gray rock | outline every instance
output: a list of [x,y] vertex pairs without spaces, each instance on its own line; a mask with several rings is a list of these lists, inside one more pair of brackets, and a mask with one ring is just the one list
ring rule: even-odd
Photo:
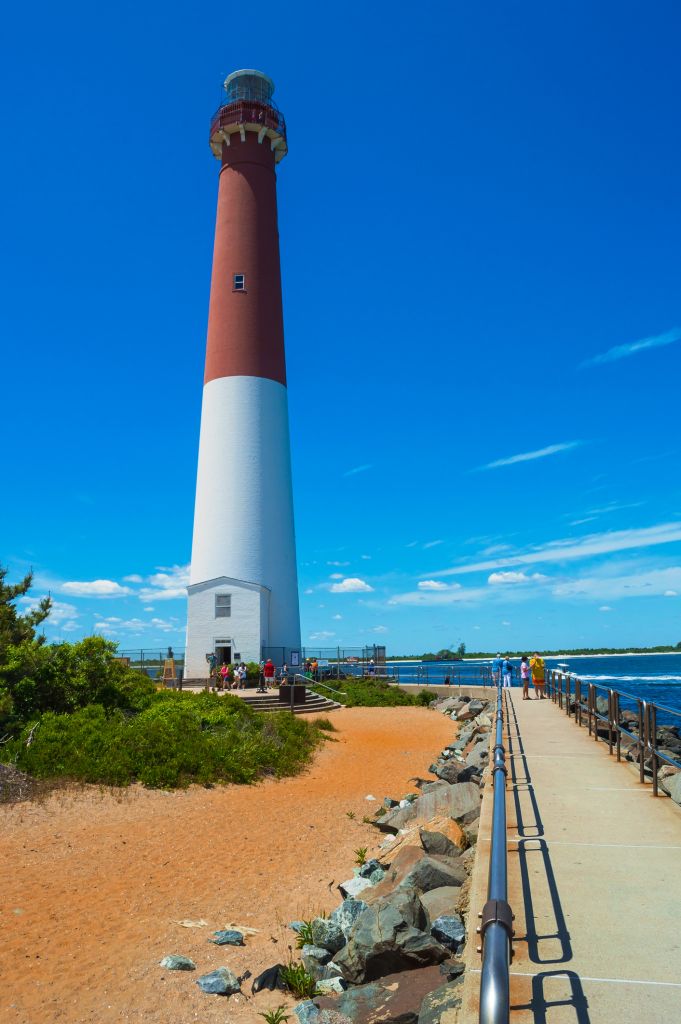
[[480,811],[480,794],[479,787],[472,781],[458,783],[451,787],[449,798],[449,813],[452,818],[459,821],[472,814],[479,815]]
[[465,928],[462,918],[457,914],[451,914],[439,917],[431,924],[431,934],[441,943],[450,949],[455,952],[459,952],[465,941]]
[[220,967],[215,970],[197,979],[196,984],[200,987],[203,992],[210,994],[229,995],[240,991],[240,983],[238,979],[230,969],[226,967]]
[[330,961],[332,953],[322,947],[309,944],[305,944],[301,949],[301,960],[305,969],[310,975],[316,979],[326,977],[325,965]]
[[393,799],[389,797],[385,797],[383,801],[382,805],[385,809],[390,810],[398,806],[399,801]]
[[346,945],[334,958],[346,979],[354,984],[371,981],[396,971],[405,970],[441,962],[449,956],[449,950],[422,929],[425,924],[425,916],[416,892],[412,889],[401,888],[368,907],[358,918]]
[[324,994],[333,993],[342,993],[348,987],[348,983],[340,976],[336,976],[331,978],[318,980],[317,987],[320,993]]
[[349,934],[357,918],[368,906],[364,901],[350,898],[344,900],[342,904],[332,912],[329,919],[339,926],[345,937]]
[[480,713],[484,712],[487,707],[487,702],[478,699],[474,699],[469,703],[468,707],[470,711],[472,711],[474,716],[478,716]]
[[431,890],[420,895],[420,901],[426,916],[426,925],[429,929],[438,918],[454,914],[461,890],[461,886],[446,886]]
[[217,945],[244,945],[244,941],[243,934],[236,930],[220,930],[213,933],[214,937],[207,940]]
[[[418,1024],[439,1024],[446,1019],[453,1019],[454,1012],[462,1005],[463,978],[461,977],[449,982],[425,996],[422,1002],[418,1018]],[[452,1011],[451,1018],[447,1011]]]
[[345,899],[357,897],[363,891],[371,887],[372,884],[370,880],[358,876],[339,884],[338,888]]
[[472,870],[476,853],[475,845],[471,845],[468,849],[463,852],[460,857],[460,862],[469,874]]
[[608,701],[606,698],[597,695],[596,700],[596,708],[599,714],[606,716],[608,715],[609,706]]
[[294,1006],[294,1012],[300,1024],[319,1024],[320,1018],[320,1011],[318,1006],[311,1000],[307,1000]]
[[672,775],[668,775],[660,781],[661,787],[677,804],[681,805],[681,771]]
[[449,981],[451,981],[463,975],[465,968],[465,964],[461,961],[452,959],[444,962],[439,966],[440,974]]
[[361,877],[368,878],[374,870],[381,867],[380,863],[376,858],[372,858],[359,867],[358,874]]
[[479,818],[473,821],[462,825],[462,831],[467,848],[473,846],[477,843],[479,827]]
[[160,966],[165,969],[172,971],[191,971],[196,969],[196,965],[190,958],[180,955],[166,955],[160,962]]
[[489,740],[487,736],[479,739],[466,756],[465,760],[467,766],[481,770],[489,763]]
[[311,932],[313,940],[316,945],[324,948],[333,954],[344,946],[346,940],[340,925],[331,919],[318,917],[312,920],[311,925]]
[[475,716],[474,712],[471,711],[469,707],[465,707],[456,712],[452,713],[452,718],[456,718],[457,721],[465,721],[473,719]]
[[401,887],[414,888],[424,893],[442,887],[462,885],[467,876],[465,870],[461,865],[458,857],[454,858],[435,855],[425,855],[410,868],[400,883]]

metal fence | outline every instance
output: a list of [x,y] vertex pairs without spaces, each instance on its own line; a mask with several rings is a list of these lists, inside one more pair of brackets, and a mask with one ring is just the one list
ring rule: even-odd
[[681,759],[676,752],[664,747],[665,738],[670,742],[669,722],[681,724],[681,711],[643,699],[637,696],[593,682],[584,683],[578,678],[550,670],[547,679],[547,690],[554,703],[580,726],[586,726],[596,742],[600,740],[607,742],[609,755],[615,753],[617,761],[621,761],[623,744],[638,765],[640,782],[652,781],[652,795],[658,796],[659,784],[658,771],[665,764],[677,770],[681,768]]

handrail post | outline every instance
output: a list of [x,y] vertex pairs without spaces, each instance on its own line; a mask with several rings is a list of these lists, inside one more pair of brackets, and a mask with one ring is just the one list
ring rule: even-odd
[[509,968],[511,956],[512,928],[513,915],[508,904],[506,798],[505,787],[506,779],[505,750],[503,744],[503,697],[501,681],[499,681],[497,692],[496,730],[492,772],[493,806],[487,900],[481,915],[482,969],[481,974],[479,1024],[509,1024],[510,1010],[510,991]]

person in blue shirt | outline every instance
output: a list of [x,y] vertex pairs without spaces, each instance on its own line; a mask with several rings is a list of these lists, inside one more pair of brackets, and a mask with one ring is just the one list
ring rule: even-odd
[[493,660],[492,663],[492,673],[493,681],[494,685],[498,685],[501,678],[501,674],[503,661],[499,653]]
[[512,678],[514,670],[512,664],[508,658],[504,658],[502,664],[502,668],[503,686],[506,688],[510,688],[512,684]]

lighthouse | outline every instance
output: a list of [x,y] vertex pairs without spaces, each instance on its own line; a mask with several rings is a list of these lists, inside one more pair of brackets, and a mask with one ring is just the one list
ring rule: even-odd
[[287,153],[286,122],[273,101],[274,82],[260,71],[239,70],[225,78],[225,100],[212,118],[209,145],[220,166],[202,404],[188,608],[185,678],[206,678],[211,654],[219,662],[260,661],[263,656],[294,664],[301,640],[293,510],[276,191],[276,166]]

